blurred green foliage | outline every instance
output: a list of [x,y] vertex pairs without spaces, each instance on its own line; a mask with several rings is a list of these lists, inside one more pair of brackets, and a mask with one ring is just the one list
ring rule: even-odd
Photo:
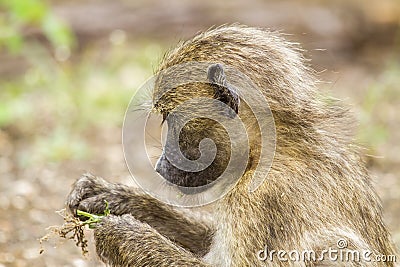
[[70,49],[74,44],[75,41],[74,36],[70,28],[58,17],[53,13],[46,1],[40,0],[0,0],[0,9],[4,15],[0,17],[0,48],[4,47],[9,51],[13,53],[19,53],[22,49],[24,45],[24,32],[29,28],[39,28],[55,48],[60,47],[65,47]]
[[0,128],[12,128],[31,141],[20,158],[20,167],[39,161],[63,161],[69,159],[80,159],[88,157],[91,151],[87,140],[95,140],[97,132],[101,135],[102,128],[121,128],[125,111],[134,92],[152,73],[151,62],[156,63],[161,54],[161,48],[157,45],[147,42],[137,42],[133,48],[123,44],[115,45],[111,43],[107,53],[100,49],[90,48],[83,52],[79,57],[79,61],[73,62],[69,60],[61,62],[55,60],[45,48],[39,45],[32,45],[28,56],[31,67],[20,78],[9,80],[0,78],[0,100]]
[[[28,68],[23,72],[11,77],[0,77],[0,129],[6,130],[14,140],[24,140],[24,148],[18,156],[18,167],[23,167],[40,162],[72,160],[87,158],[91,152],[90,145],[87,141],[96,139],[97,134],[102,132],[101,128],[121,128],[126,107],[136,88],[152,74],[152,63],[156,63],[161,54],[161,46],[145,41],[135,40],[134,48],[125,44],[126,34],[119,29],[110,34],[110,41],[106,48],[89,46],[75,55],[74,50],[75,39],[73,31],[58,17],[53,13],[47,2],[40,0],[0,0],[0,10],[5,16],[0,16],[0,49],[24,59],[28,64]],[[29,29],[35,29],[47,38],[51,46],[26,36]],[[70,53],[74,58],[70,59]]]
[[360,125],[358,133],[358,141],[374,150],[386,142],[389,136],[389,128],[387,124],[390,120],[388,119],[393,111],[392,109],[400,100],[400,92],[399,88],[400,80],[400,64],[397,62],[390,62],[377,79],[367,90],[365,95],[363,96],[361,104],[361,111],[359,115],[359,119]]

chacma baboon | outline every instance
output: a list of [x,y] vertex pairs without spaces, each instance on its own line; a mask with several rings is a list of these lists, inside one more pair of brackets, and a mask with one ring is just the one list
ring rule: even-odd
[[[210,84],[192,84],[177,88],[172,93],[154,101],[154,109],[163,114],[168,124],[174,124],[173,118],[167,115],[179,103],[199,95],[217,99],[231,107],[234,113],[228,116],[242,116],[247,128],[255,136],[250,136],[249,161],[245,172],[232,190],[214,203],[210,221],[202,221],[157,200],[138,189],[108,182],[100,178],[87,174],[76,181],[67,200],[67,206],[75,214],[77,209],[93,213],[102,213],[104,209],[104,200],[108,200],[112,215],[103,218],[94,231],[97,252],[102,261],[112,266],[350,266],[393,266],[392,262],[369,262],[361,257],[360,261],[326,257],[323,261],[285,259],[277,259],[277,254],[263,260],[261,250],[305,251],[311,250],[321,254],[325,250],[338,249],[338,240],[347,240],[347,249],[372,252],[366,256],[394,254],[389,234],[382,219],[381,205],[357,150],[349,135],[349,116],[347,110],[318,94],[312,70],[307,66],[298,46],[285,40],[280,33],[239,25],[228,25],[208,30],[179,45],[165,56],[160,65],[159,72],[175,65],[193,61],[215,62],[208,71]],[[241,102],[235,91],[225,85],[224,66],[232,66],[249,77],[260,89],[268,102],[274,118],[276,130],[276,149],[272,166],[263,184],[255,192],[249,192],[248,186],[259,155],[258,131],[251,129],[257,125],[245,104]],[[219,149],[212,166],[199,173],[187,173],[175,169],[165,157],[158,160],[157,169],[167,181],[188,187],[207,184],[218,176],[225,165],[229,150],[225,144],[226,133],[213,122],[201,118],[181,131],[179,142],[184,155],[191,160],[198,157],[196,148],[203,137],[210,137]]]

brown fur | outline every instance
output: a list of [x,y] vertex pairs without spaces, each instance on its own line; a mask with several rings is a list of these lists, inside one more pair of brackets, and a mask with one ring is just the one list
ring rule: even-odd
[[[249,193],[247,187],[259,153],[259,139],[256,129],[251,140],[251,161],[246,172],[234,189],[215,204],[211,225],[182,214],[137,190],[108,183],[101,179],[87,175],[77,182],[68,199],[68,205],[72,211],[77,208],[96,213],[104,209],[102,199],[107,199],[115,216],[104,219],[95,232],[97,250],[102,260],[114,266],[243,266],[393,266],[393,263],[322,262],[310,263],[299,262],[259,261],[256,252],[265,248],[279,250],[319,250],[336,248],[337,239],[344,238],[349,242],[349,249],[367,249],[377,254],[394,255],[388,232],[383,222],[381,205],[357,150],[348,133],[349,116],[347,111],[331,101],[324,100],[316,91],[316,80],[296,45],[285,40],[280,33],[237,25],[219,27],[202,33],[192,39],[179,45],[167,54],[160,65],[159,71],[184,62],[197,61],[217,62],[234,67],[246,75],[257,85],[268,100],[276,125],[276,151],[272,167],[264,183],[253,193]],[[250,130],[256,125],[245,103],[239,106],[239,114]],[[173,96],[179,102],[190,89],[184,89]],[[171,104],[167,99],[165,103],[157,103],[159,111]]]

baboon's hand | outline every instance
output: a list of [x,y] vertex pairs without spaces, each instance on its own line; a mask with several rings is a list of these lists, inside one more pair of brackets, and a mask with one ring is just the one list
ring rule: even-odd
[[77,209],[84,211],[92,213],[100,214],[104,213],[105,207],[106,207],[105,200],[107,200],[105,194],[110,191],[115,186],[111,183],[110,183],[99,177],[97,177],[89,173],[83,175],[73,184],[72,189],[68,196],[66,201],[66,205],[68,209],[73,215],[77,216]]

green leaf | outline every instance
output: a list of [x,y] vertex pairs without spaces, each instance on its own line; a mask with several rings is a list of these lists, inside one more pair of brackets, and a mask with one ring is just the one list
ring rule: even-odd
[[47,11],[47,6],[44,1],[38,0],[1,0],[0,4],[3,5],[9,9],[11,17],[16,20],[22,23],[39,23],[48,10]]
[[2,29],[5,34],[0,36],[0,46],[5,46],[8,51],[13,54],[16,54],[20,52],[22,48],[23,44],[23,39],[14,28],[9,28],[7,29]]
[[61,19],[57,18],[54,14],[48,13],[44,18],[42,22],[42,26],[44,33],[54,47],[61,47],[59,46],[71,47],[74,43],[74,38],[72,33],[70,29]]

